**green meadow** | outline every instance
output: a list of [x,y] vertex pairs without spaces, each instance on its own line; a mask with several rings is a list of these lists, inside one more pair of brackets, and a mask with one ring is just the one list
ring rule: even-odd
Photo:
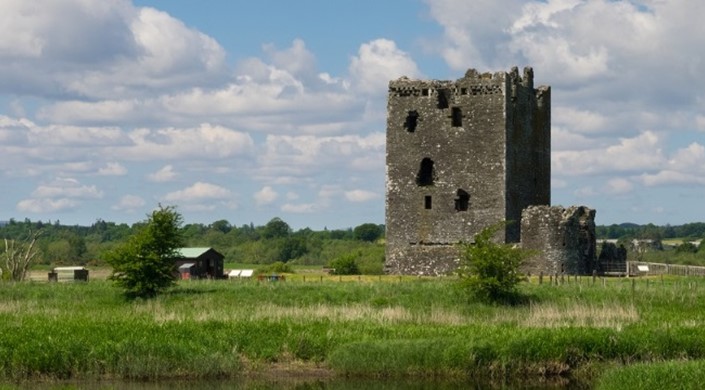
[[148,380],[190,378],[214,379],[256,375],[263,372],[295,370],[313,375],[371,378],[484,378],[489,380],[557,378],[594,382],[603,374],[639,376],[628,370],[658,371],[663,363],[690,371],[699,370],[705,357],[705,279],[671,278],[615,279],[569,278],[558,282],[545,279],[541,285],[536,279],[520,284],[526,303],[510,307],[489,305],[473,301],[455,287],[455,279],[387,276],[327,276],[301,273],[288,276],[285,282],[231,281],[182,281],[167,293],[148,301],[125,301],[118,289],[105,280],[92,280],[88,283],[0,282],[0,379],[14,381],[44,379],[133,379]]

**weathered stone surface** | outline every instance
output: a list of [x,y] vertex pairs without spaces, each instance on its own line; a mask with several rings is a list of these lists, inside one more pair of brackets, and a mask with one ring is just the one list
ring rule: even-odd
[[596,255],[595,210],[582,206],[572,206],[568,208],[557,206],[530,206],[523,211],[521,220],[522,228],[521,244],[523,248],[537,251],[537,255],[527,259],[522,267],[523,272],[535,274],[541,273],[550,274],[588,275],[597,269]]
[[387,133],[386,234],[387,244],[385,269],[389,272],[404,274],[446,274],[456,269],[459,255],[458,242],[472,242],[474,235],[484,228],[505,220],[518,222],[508,226],[502,237],[505,242],[519,242],[521,212],[528,205],[550,205],[550,87],[533,88],[533,69],[525,68],[522,77],[514,67],[510,72],[479,73],[473,69],[468,70],[464,77],[455,81],[411,80],[405,77],[389,82]]

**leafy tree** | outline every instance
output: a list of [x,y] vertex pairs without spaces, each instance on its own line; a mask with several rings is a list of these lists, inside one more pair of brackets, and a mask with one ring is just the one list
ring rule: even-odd
[[295,259],[304,255],[308,251],[305,238],[300,236],[298,237],[291,237],[284,239],[279,252],[279,261],[286,262]]
[[223,219],[213,222],[210,226],[210,228],[219,231],[223,233],[228,233],[232,228],[232,226],[227,220]]
[[521,249],[508,244],[495,243],[492,239],[504,225],[498,224],[481,230],[476,236],[474,244],[462,244],[462,253],[459,267],[457,271],[459,278],[460,287],[469,294],[485,302],[498,303],[515,303],[519,297],[517,287],[522,278],[519,272],[519,268],[524,259],[531,256],[534,252]]
[[275,217],[266,224],[262,232],[262,236],[265,238],[274,238],[287,237],[291,233],[291,229],[289,225],[278,217]]
[[75,262],[81,264],[85,264],[85,258],[87,251],[87,247],[85,239],[81,236],[75,233],[71,233],[73,234],[69,234],[67,239],[70,251],[68,260],[71,262]]
[[332,274],[337,275],[359,275],[360,273],[359,268],[356,261],[356,256],[353,254],[349,254],[340,257],[331,261],[329,265],[333,270]]
[[159,208],[151,213],[142,228],[138,230],[136,234],[128,238],[127,242],[112,251],[107,253],[106,260],[113,268],[113,272],[110,278],[123,289],[126,297],[131,299],[138,298],[151,298],[175,284],[176,275],[175,260],[178,248],[183,247],[183,239],[180,232],[182,217],[173,206],[163,207],[159,204]]
[[340,240],[351,239],[353,238],[353,234],[351,229],[346,229],[348,230],[334,230],[330,231],[330,238],[336,240]]
[[380,238],[384,234],[383,228],[379,225],[371,223],[365,223],[354,228],[353,233],[354,238],[360,240],[364,241],[373,242]]

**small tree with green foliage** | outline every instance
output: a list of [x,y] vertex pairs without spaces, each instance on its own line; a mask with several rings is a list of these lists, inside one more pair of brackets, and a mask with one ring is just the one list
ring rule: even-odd
[[176,275],[175,260],[178,255],[178,249],[183,246],[183,241],[180,231],[182,217],[173,206],[163,207],[159,204],[159,208],[150,214],[144,226],[125,243],[114,250],[106,254],[106,260],[113,268],[113,272],[110,278],[119,286],[123,288],[125,296],[130,299],[139,298],[152,298],[175,284]]
[[484,229],[476,235],[474,244],[462,244],[462,254],[459,267],[457,271],[461,288],[470,295],[485,302],[496,303],[516,303],[519,297],[517,286],[522,279],[519,268],[524,259],[532,255],[532,252],[515,247],[509,244],[496,243],[492,239],[505,224],[499,224]]
[[360,271],[356,261],[356,256],[353,254],[348,254],[335,259],[331,261],[329,265],[333,270],[332,274],[337,275],[359,275]]

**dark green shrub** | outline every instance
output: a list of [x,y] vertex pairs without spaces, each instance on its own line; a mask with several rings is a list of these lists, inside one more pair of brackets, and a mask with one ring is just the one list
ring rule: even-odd
[[359,275],[360,271],[356,261],[356,256],[352,254],[342,256],[332,261],[329,266],[334,269],[333,270],[332,274],[337,275]]
[[294,273],[293,269],[289,264],[279,261],[274,263],[273,263],[258,269],[258,273]]

